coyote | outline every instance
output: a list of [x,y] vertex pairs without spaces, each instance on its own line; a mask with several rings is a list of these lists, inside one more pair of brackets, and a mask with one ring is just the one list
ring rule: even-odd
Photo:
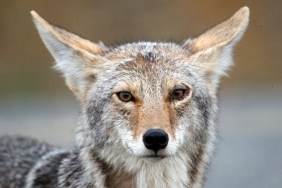
[[53,146],[35,139],[16,136],[1,136],[0,141],[0,187],[23,187],[27,188],[38,187],[69,187],[76,188],[80,187],[107,188],[198,188],[203,187],[206,172],[212,157],[216,135],[217,91],[220,79],[226,72],[232,64],[232,49],[235,43],[239,40],[246,29],[249,21],[249,11],[248,7],[243,7],[234,14],[231,18],[208,30],[198,37],[186,40],[182,45],[164,42],[142,42],[130,43],[110,48],[101,43],[93,43],[63,29],[50,24],[33,11],[31,13],[35,24],[44,43],[56,61],[55,67],[64,75],[67,85],[81,104],[81,113],[76,135],[76,146],[72,149],[68,150]]

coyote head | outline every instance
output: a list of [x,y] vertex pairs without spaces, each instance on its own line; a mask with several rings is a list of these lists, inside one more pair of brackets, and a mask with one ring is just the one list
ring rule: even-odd
[[216,96],[218,85],[220,78],[232,64],[231,53],[232,48],[242,35],[246,28],[249,18],[249,9],[245,7],[237,12],[229,19],[202,34],[196,38],[187,40],[181,45],[170,43],[139,42],[126,44],[113,48],[107,47],[101,43],[96,44],[48,23],[33,11],[32,15],[36,26],[44,42],[56,61],[56,68],[63,73],[68,86],[82,104],[82,115],[77,138],[78,146],[83,149],[96,154],[110,163],[126,165],[128,161],[135,162],[136,166],[150,162],[156,163],[171,158],[176,158],[185,153],[189,156],[191,161],[195,159],[208,148],[212,148],[212,142],[214,135],[214,126],[215,112],[217,111]]

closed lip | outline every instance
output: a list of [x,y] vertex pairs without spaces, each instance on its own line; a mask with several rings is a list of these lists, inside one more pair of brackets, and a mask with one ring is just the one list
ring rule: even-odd
[[158,158],[162,159],[167,157],[168,156],[160,155],[146,155],[141,157],[146,158]]

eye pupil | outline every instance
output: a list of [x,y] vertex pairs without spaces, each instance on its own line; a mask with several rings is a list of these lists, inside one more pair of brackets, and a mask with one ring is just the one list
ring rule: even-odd
[[133,97],[131,93],[129,92],[121,92],[117,93],[119,99],[124,102],[128,102],[134,99],[133,98]]

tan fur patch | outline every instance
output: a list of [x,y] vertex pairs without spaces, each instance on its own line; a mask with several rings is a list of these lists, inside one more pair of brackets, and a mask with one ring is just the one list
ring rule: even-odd
[[138,121],[136,123],[138,124],[133,124],[134,126],[134,138],[138,138],[142,135],[149,129],[154,128],[158,128],[162,129],[172,136],[173,137],[175,136],[175,132],[173,126],[173,116],[171,112],[172,111],[170,105],[163,103],[163,104],[152,106],[147,104],[146,106],[144,105],[140,106],[136,105],[134,112],[137,116]]

